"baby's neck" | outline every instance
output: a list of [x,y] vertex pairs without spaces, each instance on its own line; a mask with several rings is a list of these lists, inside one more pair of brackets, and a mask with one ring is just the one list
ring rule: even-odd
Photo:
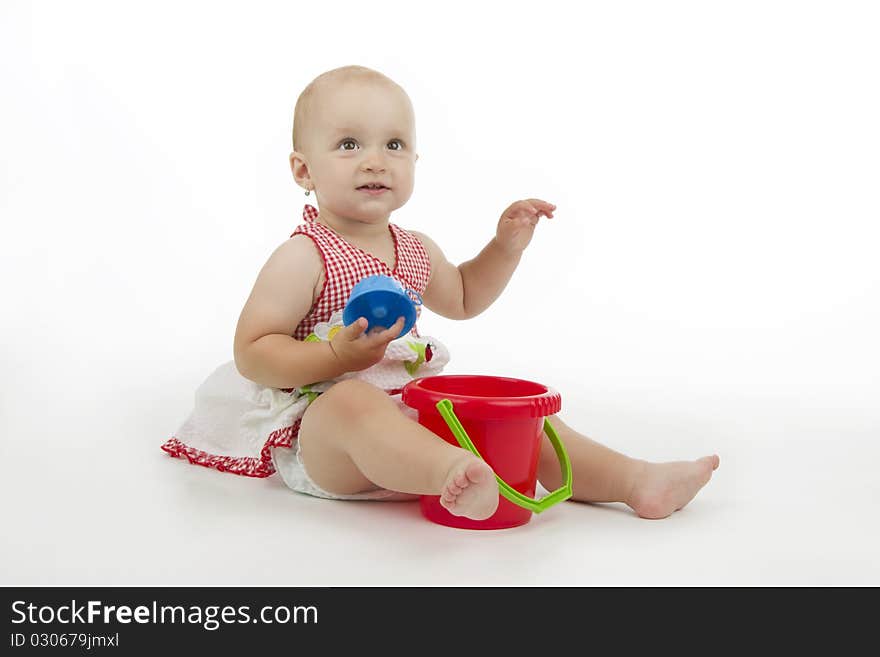
[[337,215],[329,211],[321,210],[316,221],[329,227],[341,236],[359,241],[366,241],[375,240],[387,236],[390,215],[383,219],[369,220],[362,220],[352,219]]

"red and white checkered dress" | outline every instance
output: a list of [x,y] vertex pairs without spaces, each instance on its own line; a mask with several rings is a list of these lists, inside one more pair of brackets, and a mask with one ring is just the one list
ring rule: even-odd
[[[304,223],[296,228],[291,237],[304,234],[313,240],[324,261],[325,281],[323,289],[307,315],[297,327],[293,335],[296,339],[303,340],[314,330],[316,324],[328,321],[333,313],[343,308],[355,284],[367,276],[382,274],[393,277],[407,289],[423,294],[430,277],[430,260],[424,247],[418,237],[389,222],[389,229],[395,246],[396,262],[393,269],[371,254],[347,242],[329,227],[316,221],[318,210],[307,204],[303,213]],[[420,314],[421,308],[417,306],[417,318]],[[414,325],[412,331],[418,335]]]
[[[439,374],[450,358],[445,346],[434,338],[420,336],[415,326],[410,333],[391,342],[382,361],[369,369],[345,374],[332,381],[320,382],[295,390],[264,387],[242,377],[232,361],[222,365],[205,380],[196,392],[194,410],[174,435],[161,448],[172,456],[186,459],[191,463],[243,476],[266,477],[276,472],[273,450],[294,447],[302,416],[311,401],[338,381],[349,378],[363,379],[398,397],[402,386],[414,378]],[[371,254],[349,243],[329,227],[316,221],[319,211],[307,204],[303,213],[304,222],[290,236],[305,235],[313,241],[323,260],[325,279],[324,287],[310,310],[294,331],[293,337],[299,340],[325,338],[330,325],[341,326],[341,313],[355,284],[364,277],[381,274],[393,277],[406,288],[423,295],[430,277],[430,261],[424,246],[416,236],[390,222],[389,229],[395,248],[396,261],[393,269]]]

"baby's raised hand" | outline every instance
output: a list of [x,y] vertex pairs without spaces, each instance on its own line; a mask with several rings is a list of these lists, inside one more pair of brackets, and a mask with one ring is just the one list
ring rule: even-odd
[[339,330],[330,341],[330,345],[340,364],[348,372],[358,371],[368,368],[381,361],[390,342],[396,338],[405,325],[405,318],[401,317],[390,327],[384,330],[375,328],[368,334],[364,334],[369,323],[366,318],[360,317],[355,322]]
[[535,227],[542,215],[552,219],[556,206],[539,199],[529,199],[514,202],[503,212],[497,226],[495,241],[508,253],[517,255],[523,251],[531,241]]

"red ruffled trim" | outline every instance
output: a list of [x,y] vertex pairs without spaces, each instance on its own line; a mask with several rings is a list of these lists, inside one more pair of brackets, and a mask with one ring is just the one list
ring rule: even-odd
[[184,444],[176,438],[171,438],[160,447],[172,457],[181,458],[186,458],[190,463],[216,469],[221,472],[227,472],[237,475],[264,478],[274,474],[276,470],[272,462],[270,449],[277,447],[291,447],[299,432],[301,420],[297,420],[293,425],[275,431],[271,433],[264,444],[259,458],[253,457],[234,457],[214,455]]
[[[174,458],[185,458],[192,464],[213,468],[221,472],[228,472],[236,475],[263,478],[270,476],[276,472],[271,455],[271,448],[279,447],[290,448],[297,437],[300,429],[301,419],[297,419],[291,426],[276,430],[269,435],[261,450],[260,457],[235,457],[215,455],[192,447],[185,444],[173,437],[160,447],[164,451]],[[402,388],[386,391],[390,396],[402,394]]]

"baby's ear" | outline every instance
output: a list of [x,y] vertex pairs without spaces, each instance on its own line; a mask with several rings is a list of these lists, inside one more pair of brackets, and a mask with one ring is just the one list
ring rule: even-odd
[[297,183],[304,187],[303,183],[310,179],[309,171],[303,155],[304,154],[294,151],[289,154],[289,162],[291,171]]

